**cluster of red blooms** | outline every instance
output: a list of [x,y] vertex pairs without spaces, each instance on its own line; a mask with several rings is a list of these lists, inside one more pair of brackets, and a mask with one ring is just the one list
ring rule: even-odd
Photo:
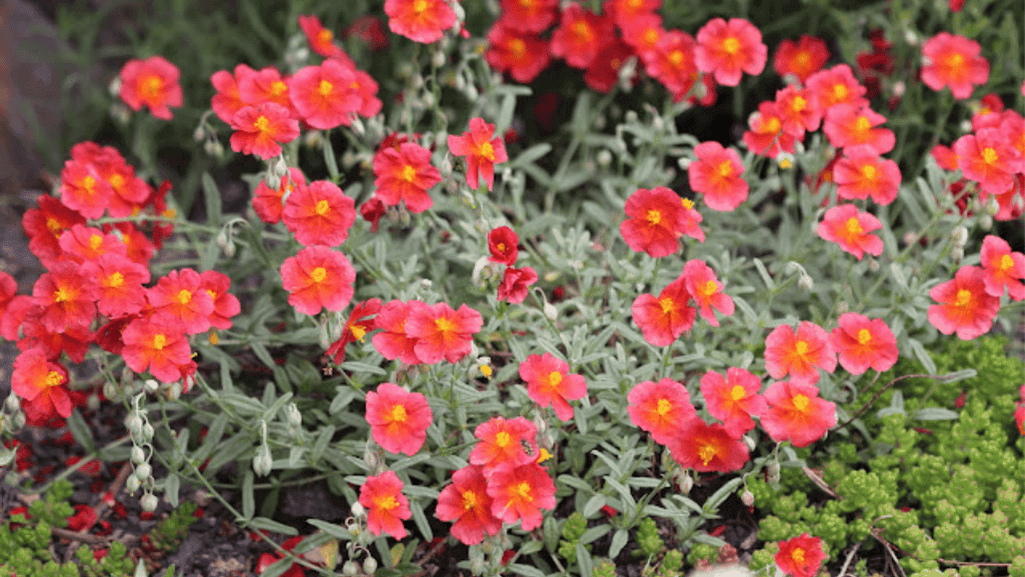
[[522,303],[526,298],[530,286],[538,280],[538,275],[532,267],[513,268],[518,255],[518,236],[509,226],[501,226],[490,231],[487,240],[490,254],[488,261],[506,265],[497,293],[498,300],[516,304]]
[[29,247],[48,270],[34,284],[32,295],[16,295],[16,283],[7,273],[0,273],[0,337],[17,342],[20,350],[11,378],[13,392],[22,398],[28,424],[43,425],[69,416],[74,404],[62,358],[80,364],[92,342],[121,357],[134,372],[147,372],[166,384],[184,380],[185,390],[196,365],[192,358],[188,337],[212,329],[226,329],[240,309],[238,300],[228,292],[231,279],[216,271],[197,272],[190,269],[169,272],[150,286],[149,260],[172,230],[170,223],[140,228],[129,221],[90,227],[87,219],[141,215],[172,217],[165,200],[169,183],[155,189],[140,179],[115,149],[86,141],[75,146],[61,174],[60,198],[40,196],[39,208],[26,211],[22,224],[30,239]]
[[[658,12],[662,0],[605,0],[601,14],[596,14],[573,2],[560,9],[558,0],[501,0],[502,15],[488,32],[489,47],[484,56],[493,69],[509,73],[517,82],[530,83],[555,58],[562,58],[569,66],[584,70],[584,82],[598,92],[609,92],[620,80],[623,66],[632,58],[639,62],[647,74],[664,85],[677,102],[687,97],[707,107],[715,102],[717,84],[736,87],[743,73],[760,74],[766,62],[767,49],[757,28],[744,19],[712,19],[698,31],[696,38],[680,30],[665,30]],[[703,89],[693,90],[700,80]]]
[[822,547],[822,540],[817,537],[813,537],[805,532],[799,536],[779,543],[779,550],[774,559],[777,566],[784,574],[793,577],[814,577],[818,572],[822,562],[826,560],[827,556]]

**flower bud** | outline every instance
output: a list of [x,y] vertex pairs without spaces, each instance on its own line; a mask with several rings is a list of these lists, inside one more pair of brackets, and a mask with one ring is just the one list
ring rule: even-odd
[[126,124],[130,121],[131,113],[129,109],[119,102],[114,104],[110,108],[110,115],[115,121],[121,124]]
[[779,483],[780,479],[780,466],[778,462],[772,462],[767,465],[767,476],[769,484],[775,484]]
[[144,423],[141,430],[142,438],[147,442],[151,441],[154,435],[154,429],[150,423]]
[[12,413],[17,412],[20,408],[20,401],[17,395],[11,392],[5,402],[5,406],[6,410]]
[[153,379],[149,379],[144,382],[144,388],[147,393],[152,393],[156,392],[159,388],[159,383]]
[[270,473],[273,465],[269,447],[263,443],[257,451],[253,461],[254,472],[259,476],[265,476]]
[[968,232],[967,228],[961,225],[956,226],[951,233],[952,240],[954,244],[955,248],[960,247],[964,247],[967,241],[968,237]]
[[748,447],[749,451],[754,451],[756,444],[753,438],[749,435],[743,435],[742,440],[747,447]]
[[368,575],[373,575],[376,571],[378,564],[376,560],[372,557],[369,557],[363,561],[363,572]]
[[170,384],[165,390],[165,394],[166,398],[170,401],[177,401],[180,397],[183,392],[183,388],[180,382],[176,382]]
[[151,477],[152,473],[152,468],[149,464],[144,462],[136,466],[135,473],[136,477],[141,481],[147,480]]
[[146,493],[140,500],[140,505],[143,510],[147,512],[151,513],[155,511],[157,507],[159,502],[157,497],[151,493]]
[[125,425],[133,437],[141,437],[143,424],[142,420],[136,412],[131,412],[125,421]]
[[484,557],[478,557],[470,560],[470,568],[471,572],[474,576],[478,576],[483,575],[486,567]]
[[126,489],[130,495],[134,495],[135,492],[140,489],[141,484],[138,478],[133,474],[127,477],[125,485]]
[[850,306],[847,301],[839,301],[837,304],[837,315],[841,315],[849,312]]
[[965,255],[964,246],[954,246],[951,255],[952,260],[956,264],[960,263],[963,259]]
[[868,260],[868,267],[871,272],[877,272],[880,267],[878,260],[874,258],[870,257],[866,260]]
[[146,458],[144,450],[138,446],[133,446],[131,450],[131,459],[132,463],[138,465],[145,462]]
[[14,413],[12,417],[12,424],[14,430],[19,430],[23,428],[26,423],[26,416],[23,411],[19,411]]
[[690,474],[688,470],[680,470],[677,475],[677,481],[680,487],[680,491],[685,495],[689,494],[689,492],[693,486],[693,479]]
[[90,394],[87,398],[87,407],[91,410],[96,411],[100,406],[100,400],[98,394]]
[[755,501],[755,497],[751,491],[745,489],[741,495],[741,500],[744,505],[748,507],[752,507]]
[[807,274],[802,274],[798,281],[798,287],[803,290],[809,292],[813,289],[814,285],[813,279]]
[[444,52],[440,50],[436,50],[432,55],[432,66],[435,68],[440,68],[445,64],[446,60],[446,56]]
[[349,560],[344,563],[342,570],[343,575],[349,577],[353,577],[357,575],[359,571],[358,567],[354,561]]
[[993,219],[990,215],[986,214],[982,214],[979,220],[979,224],[980,228],[984,231],[991,231],[993,224]]
[[302,416],[296,404],[294,402],[288,404],[285,408],[286,421],[292,426],[298,427],[302,425]]
[[606,149],[601,149],[596,156],[596,160],[598,165],[603,167],[607,167],[611,163],[612,159],[612,155],[610,151]]
[[354,517],[361,518],[366,515],[365,509],[363,505],[357,501],[353,503],[350,509],[351,512]]
[[198,143],[205,139],[205,131],[202,126],[198,126],[194,131],[193,136],[194,141]]

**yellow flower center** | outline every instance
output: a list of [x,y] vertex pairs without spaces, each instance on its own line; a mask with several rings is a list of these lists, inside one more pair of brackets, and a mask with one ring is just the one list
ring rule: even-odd
[[709,297],[717,293],[719,289],[717,283],[713,280],[708,280],[703,286],[701,290],[703,294],[707,297]]
[[802,565],[805,561],[805,552],[803,548],[797,547],[799,548],[795,548],[791,555],[793,560],[797,563]]
[[661,417],[663,417],[669,413],[673,408],[672,403],[666,399],[661,398],[657,400],[656,409],[656,413]]
[[90,236],[89,243],[90,248],[92,251],[96,251],[102,246],[103,240],[102,236],[95,234]]
[[857,218],[853,217],[846,221],[845,226],[846,231],[850,235],[861,235],[864,231]]
[[448,333],[456,331],[456,325],[450,320],[446,318],[439,318],[435,320],[435,327],[439,332]]
[[479,154],[484,157],[490,161],[494,161],[495,157],[494,150],[490,142],[483,142],[479,147]]
[[392,421],[397,422],[405,422],[407,419],[407,414],[404,406],[400,404],[396,404],[390,412],[390,417]]
[[487,364],[481,364],[479,368],[483,376],[490,379],[493,373],[493,369]]
[[870,331],[866,329],[860,329],[857,335],[857,340],[860,345],[866,345],[872,340],[872,336]]
[[310,278],[316,283],[320,283],[325,279],[327,275],[327,270],[323,267],[315,267],[310,274]]
[[86,190],[87,194],[92,195],[96,184],[96,181],[94,177],[89,174],[82,179],[81,183],[82,187]]
[[794,112],[801,112],[805,110],[807,106],[807,100],[800,96],[796,96],[791,103],[791,107]]
[[[645,30],[642,36],[643,43],[649,46],[652,46],[658,42],[658,31],[650,27],[649,29]],[[677,66],[684,56],[678,51],[674,51],[670,56],[670,60]],[[679,60],[674,59],[677,54],[679,56]]]
[[809,347],[808,343],[802,340],[796,343],[795,348],[798,354],[803,356],[808,353]]
[[795,57],[795,61],[799,68],[807,67],[810,62],[810,53],[803,51],[797,53]]
[[742,399],[746,396],[746,391],[743,386],[739,385],[735,385],[730,392],[730,397],[734,402],[738,401]]
[[982,158],[985,163],[991,165],[995,164],[998,160],[998,155],[996,151],[991,147],[985,147],[981,153]]
[[740,47],[740,43],[738,39],[734,37],[729,37],[722,41],[722,48],[727,54],[731,55],[735,55],[739,51]]
[[870,121],[864,116],[860,116],[855,123],[855,130],[860,134],[867,132],[871,127]]
[[60,302],[65,302],[73,299],[73,293],[64,287],[59,287],[54,293],[54,301],[59,303]]
[[283,94],[287,91],[287,84],[284,82],[279,80],[273,82],[270,89],[271,95],[275,97],[279,96]]
[[673,299],[669,297],[666,297],[658,300],[658,302],[661,308],[663,314],[668,314],[674,310],[674,303]]
[[374,502],[377,508],[382,509],[388,511],[397,507],[398,503],[394,496],[390,495],[386,495],[384,496],[379,496],[374,499]]
[[464,510],[468,511],[474,509],[478,505],[476,493],[468,490],[463,492],[462,495]]
[[326,80],[321,80],[319,86],[318,91],[321,96],[325,98],[331,94],[333,90],[333,84]]
[[159,98],[164,88],[164,83],[162,79],[154,75],[150,75],[145,77],[144,77],[140,83],[140,91],[146,100],[151,100]]
[[999,269],[1001,272],[1005,272],[1013,268],[1014,264],[1013,258],[1009,255],[1003,255],[1000,260],[999,265]]
[[947,57],[947,66],[951,68],[961,68],[964,62],[964,58],[961,54],[953,53]]
[[845,84],[838,83],[833,86],[832,91],[832,96],[835,101],[842,101],[846,99],[849,93],[848,89]]
[[254,122],[254,128],[259,132],[267,132],[269,127],[270,122],[264,115],[260,115]]
[[428,4],[426,0],[415,0],[413,4],[413,9],[418,15],[423,12],[427,9],[427,4]]
[[681,201],[683,206],[685,210],[690,210],[694,207],[694,203],[690,200],[682,197]]
[[531,486],[526,482],[521,482],[512,488],[510,492],[512,497],[522,501],[532,502],[533,498],[531,495]]
[[505,447],[509,446],[512,440],[510,435],[505,431],[501,431],[496,434],[495,439],[495,444],[499,447],[504,449]]
[[350,330],[353,335],[359,342],[363,342],[364,337],[366,333],[366,331],[361,325],[355,324],[350,327]]
[[[668,58],[671,64],[676,67],[680,66],[684,59],[684,53],[680,50],[675,50],[669,53]],[[653,30],[651,34],[655,34]]]
[[108,180],[113,189],[120,189],[124,184],[125,179],[122,175],[118,174],[114,174],[109,177]]
[[878,175],[878,171],[875,166],[870,164],[866,164],[861,167],[861,172],[863,177],[867,180],[872,181],[876,180]]
[[62,224],[52,218],[48,218],[46,222],[46,227],[47,225],[48,230],[56,236],[59,231],[63,230]]
[[63,376],[59,372],[55,371],[49,371],[46,377],[44,382],[44,386],[48,387],[52,387],[59,386],[63,381]]
[[558,372],[554,371],[549,374],[548,379],[548,384],[550,388],[554,388],[560,386],[562,379],[562,375]]
[[315,213],[319,216],[324,216],[328,213],[330,209],[330,203],[326,200],[319,200],[315,206]]
[[660,211],[652,209],[647,211],[646,215],[646,219],[650,226],[658,226],[661,220],[661,215]]
[[705,444],[698,450],[698,455],[702,460],[703,465],[707,466],[710,461],[716,456],[716,451],[715,447],[709,444]]
[[731,176],[733,172],[733,169],[731,161],[727,160],[719,164],[717,170],[720,177],[726,178]]
[[407,182],[412,182],[416,175],[416,169],[411,165],[407,165],[403,166],[401,179]]
[[806,396],[802,394],[799,394],[794,397],[792,401],[793,405],[798,411],[802,412],[806,411],[810,403],[810,399]]
[[776,134],[780,132],[781,128],[781,123],[779,119],[775,117],[771,117],[765,124],[765,128],[768,133]]
[[589,24],[581,20],[577,20],[572,26],[572,32],[581,42],[590,42],[593,36],[593,32]]
[[333,39],[333,34],[330,30],[326,29],[321,29],[317,35],[317,39],[321,44],[326,45],[330,44]]
[[167,339],[165,335],[161,334],[156,334],[153,338],[152,344],[152,348],[156,350],[161,350],[165,347],[167,343]]
[[956,295],[955,305],[961,307],[966,306],[970,304],[972,300],[972,294],[970,290],[964,289],[959,289]]
[[111,288],[120,288],[124,283],[124,279],[123,275],[119,272],[114,272],[107,277],[105,285]]
[[526,51],[526,47],[525,42],[518,38],[513,38],[515,39],[510,40],[508,44],[509,49],[512,54],[513,58],[517,60],[521,59],[524,55]]
[[188,304],[192,298],[192,292],[186,289],[182,289],[178,294],[177,297],[179,304],[184,305]]

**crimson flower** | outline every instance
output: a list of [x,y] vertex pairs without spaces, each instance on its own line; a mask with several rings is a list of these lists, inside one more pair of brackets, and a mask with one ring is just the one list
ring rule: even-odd
[[282,215],[283,222],[301,244],[308,246],[316,245],[337,246],[346,240],[349,230],[356,220],[355,201],[350,197],[345,195],[339,187],[330,181],[320,180],[311,183],[307,186],[302,186],[296,183],[296,188],[286,200]]
[[[470,463],[482,467],[484,471],[489,473],[499,467],[518,467],[535,461],[537,457],[536,428],[532,422],[521,416],[507,420],[499,415],[476,427],[474,434],[479,440],[472,450],[468,458]],[[524,447],[530,447],[529,453]]]
[[252,154],[264,160],[280,155],[282,150],[280,145],[294,140],[299,134],[299,122],[293,119],[288,109],[271,101],[254,106],[245,106],[234,115],[230,124],[232,129],[236,131],[231,136],[230,141],[233,151],[245,154]]
[[1005,239],[992,235],[987,235],[984,239],[981,250],[981,262],[984,273],[985,290],[989,295],[998,297],[1003,296],[1005,287],[1011,300],[1017,301],[1025,298],[1025,285],[1021,282],[1025,277],[1025,255],[1016,251],[1012,252],[1010,246]]
[[702,317],[713,326],[719,326],[719,322],[716,317],[713,308],[726,316],[731,316],[735,309],[732,298],[722,292],[723,286],[716,276],[714,272],[705,262],[698,259],[692,259],[685,264],[681,277],[684,281],[686,289],[698,304],[698,308]]
[[161,56],[153,56],[144,60],[132,59],[125,64],[120,73],[121,84],[119,97],[134,110],[139,111],[145,104],[154,116],[164,120],[172,120],[173,114],[168,107],[180,107],[183,103],[183,94],[179,81],[180,73],[177,67]]
[[303,120],[310,126],[317,129],[329,129],[339,126],[349,126],[351,122],[351,115],[358,112],[363,104],[364,97],[359,92],[355,69],[336,59],[328,59],[318,66],[308,66],[299,70],[287,81],[289,97],[293,106]]
[[491,230],[488,235],[488,246],[490,254],[489,261],[510,266],[514,265],[518,255],[518,236],[509,226],[501,226]]
[[416,42],[427,44],[440,40],[444,31],[453,27],[457,21],[456,14],[446,0],[385,0],[384,11],[389,18],[389,28],[392,32],[411,39]]
[[451,531],[454,538],[467,545],[481,544],[486,536],[496,536],[501,529],[502,521],[491,513],[492,499],[487,493],[487,481],[480,467],[471,464],[452,473],[452,484],[444,488],[437,497],[436,515],[440,521],[454,521]]
[[849,312],[840,316],[838,320],[839,326],[830,333],[830,344],[838,352],[840,365],[851,374],[859,375],[864,373],[870,368],[880,372],[888,371],[898,360],[898,350],[895,336],[883,319],[872,319],[857,313]]
[[686,289],[685,279],[678,278],[664,288],[658,297],[647,293],[641,294],[635,299],[631,309],[634,322],[639,326],[646,341],[655,346],[667,346],[692,327],[696,318],[697,310],[689,305],[691,295]]
[[187,268],[179,271],[174,269],[157,281],[157,285],[147,290],[147,300],[154,311],[166,313],[177,319],[180,323],[181,329],[187,334],[197,334],[208,330],[211,325],[210,318],[214,311],[214,300],[210,293],[204,290],[202,278],[196,271]]
[[381,383],[375,391],[367,392],[366,403],[366,419],[370,425],[373,439],[387,451],[412,456],[423,446],[426,438],[426,430],[431,423],[433,416],[425,397],[421,393],[408,392],[393,383]]
[[759,393],[762,385],[761,380],[749,371],[735,367],[729,367],[725,376],[717,372],[709,371],[701,378],[700,389],[710,415],[723,421],[724,430],[731,436],[738,439],[756,426],[751,416],[761,416],[767,408],[767,403]]
[[482,178],[489,191],[493,189],[494,177],[494,165],[508,160],[507,153],[501,136],[492,138],[496,127],[492,124],[487,123],[480,117],[471,118],[469,123],[470,131],[466,132],[461,136],[448,135],[448,146],[452,154],[466,157],[467,166],[466,181],[468,186],[473,189],[477,189],[479,185],[479,178]]
[[348,319],[340,337],[328,349],[325,354],[333,359],[336,364],[340,364],[344,359],[344,349],[347,344],[358,341],[362,343],[366,334],[376,328],[375,319],[370,317],[379,313],[382,307],[381,299],[372,298],[355,305]]
[[718,142],[710,141],[698,144],[694,149],[697,160],[689,164],[688,171],[689,184],[694,191],[702,194],[706,205],[713,210],[722,211],[732,211],[747,199],[749,186],[742,176],[745,169],[737,152],[731,148],[725,148]]
[[737,86],[743,72],[753,75],[761,74],[767,59],[767,48],[763,42],[761,32],[747,20],[740,18],[731,18],[728,22],[722,18],[713,18],[700,29],[696,37],[695,61],[700,71],[713,74],[717,83],[727,86]]
[[657,382],[647,381],[634,385],[628,394],[627,399],[629,403],[627,410],[632,423],[636,426],[650,433],[654,441],[666,446],[681,434],[684,420],[696,414],[696,410],[691,403],[688,391],[681,383],[664,377]]
[[14,360],[10,383],[12,392],[25,401],[40,400],[37,406],[52,409],[45,412],[67,418],[71,413],[74,407],[65,385],[68,381],[67,371],[60,364],[48,361],[45,352],[40,348],[30,348],[20,353]]
[[285,260],[280,269],[284,287],[289,293],[288,302],[300,312],[309,315],[318,314],[322,308],[332,311],[340,311],[347,306],[354,292],[352,285],[355,279],[355,271],[348,259],[344,254],[323,246],[312,246],[300,250],[296,255]]
[[775,557],[776,564],[783,573],[792,577],[812,577],[816,575],[822,563],[827,557],[822,548],[822,540],[817,537],[811,537],[808,533],[804,533],[799,536],[779,543],[779,550]]
[[149,318],[138,318],[130,322],[123,330],[121,338],[124,344],[121,354],[127,366],[137,374],[148,370],[151,375],[162,382],[173,383],[182,380],[182,368],[191,363],[191,350],[180,320],[167,314],[157,314]]
[[386,533],[397,539],[402,539],[408,534],[402,521],[411,518],[408,500],[401,492],[404,484],[393,471],[388,470],[378,476],[367,476],[365,483],[360,487],[359,503],[367,509],[367,529],[376,536]]
[[773,67],[780,76],[792,75],[801,83],[805,83],[810,75],[820,70],[829,59],[829,52],[825,41],[818,37],[802,34],[796,44],[791,39],[785,39],[780,42],[773,57]]
[[412,365],[420,363],[414,348],[418,339],[406,334],[405,325],[410,312],[414,307],[427,305],[418,301],[403,302],[398,300],[393,300],[383,305],[375,320],[375,327],[382,330],[372,338],[372,342],[374,346],[381,355],[390,360],[397,359],[404,363]]
[[373,161],[375,196],[388,206],[398,205],[403,200],[410,213],[421,213],[432,206],[433,202],[427,191],[442,180],[440,173],[431,163],[431,152],[419,145],[411,142],[404,142],[393,146],[381,147],[375,155]]
[[847,200],[867,199],[870,195],[877,204],[886,205],[892,203],[898,194],[902,176],[895,161],[882,158],[869,146],[855,146],[843,150],[843,156],[834,164],[832,178],[837,185],[837,194],[839,198]]
[[552,56],[564,58],[568,65],[576,68],[587,69],[606,43],[614,37],[613,24],[611,19],[605,15],[600,16],[583,8],[578,4],[574,3],[568,5],[560,16],[559,26],[553,31],[550,49]]
[[533,33],[516,29],[512,24],[515,20],[511,18],[500,18],[488,32],[488,48],[484,55],[485,59],[493,69],[503,72],[508,71],[516,82],[527,84],[533,81],[550,62],[550,54],[548,42],[539,38]]
[[728,472],[740,470],[749,459],[749,451],[744,442],[731,436],[721,424],[708,425],[697,414],[683,420],[679,435],[673,438],[668,445],[672,456],[682,467],[693,469],[699,472]]
[[895,137],[892,131],[884,128],[874,128],[886,121],[885,117],[864,106],[859,109],[847,104],[840,103],[831,107],[826,111],[823,129],[833,147],[851,147],[861,145],[870,147],[876,154],[884,154],[893,149],[895,142]]
[[620,226],[620,232],[630,248],[638,252],[645,252],[650,256],[656,258],[667,256],[676,252],[678,248],[678,239],[684,228],[684,207],[679,196],[670,189],[657,186],[654,190],[638,189],[627,199],[624,209],[628,217]]
[[510,266],[505,269],[501,283],[498,288],[497,293],[497,299],[500,301],[505,301],[511,304],[518,304],[523,302],[526,298],[528,294],[530,285],[534,284],[538,280],[538,276],[535,270],[530,267],[514,268]]
[[830,428],[836,425],[836,408],[834,404],[818,397],[818,389],[814,384],[782,381],[773,383],[766,389],[764,396],[769,406],[768,410],[761,415],[760,422],[762,427],[775,442],[790,440],[795,447],[806,447],[822,437]]
[[495,517],[508,524],[513,524],[520,520],[522,530],[529,531],[541,526],[542,520],[541,509],[553,509],[556,503],[554,483],[545,469],[535,462],[516,467],[501,467],[492,472],[487,483],[487,494],[492,498],[491,513]]

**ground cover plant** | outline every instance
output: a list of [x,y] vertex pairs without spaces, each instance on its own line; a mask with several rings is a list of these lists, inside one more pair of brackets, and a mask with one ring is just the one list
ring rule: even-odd
[[[47,269],[28,295],[0,273],[0,335],[20,347],[1,421],[5,437],[27,428],[67,428],[89,462],[127,463],[124,487],[147,513],[166,503],[179,509],[149,546],[172,548],[189,529],[184,489],[201,489],[270,549],[245,568],[262,575],[413,575],[431,563],[440,572],[480,575],[671,575],[714,564],[740,564],[759,575],[1025,575],[1025,363],[1007,352],[1021,325],[1025,288],[1020,230],[1025,188],[1025,75],[1020,46],[1022,12],[980,2],[839,8],[819,4],[777,21],[741,3],[734,12],[687,11],[652,0],[573,3],[538,0],[469,6],[442,0],[388,0],[374,13],[289,9],[269,26],[249,7],[245,22],[277,53],[218,63],[200,74],[169,52],[138,46],[109,87],[110,143],[86,140],[71,145],[54,188],[22,220],[32,251]],[[62,484],[40,480],[48,500],[0,528],[25,554],[5,561],[33,571],[78,571],[47,557],[47,529],[72,516]],[[320,484],[344,516],[285,522],[278,505],[289,488]],[[125,409],[119,439],[99,447],[86,415],[111,402]],[[86,563],[82,571],[127,572],[125,551]],[[833,41],[787,31],[815,13]],[[712,113],[739,119],[716,137],[695,128]],[[172,150],[189,150],[174,174],[159,150],[179,135]],[[250,193],[242,204],[227,193],[236,172]],[[9,442],[0,463],[19,469],[19,449]],[[324,22],[347,28],[344,45]]]

